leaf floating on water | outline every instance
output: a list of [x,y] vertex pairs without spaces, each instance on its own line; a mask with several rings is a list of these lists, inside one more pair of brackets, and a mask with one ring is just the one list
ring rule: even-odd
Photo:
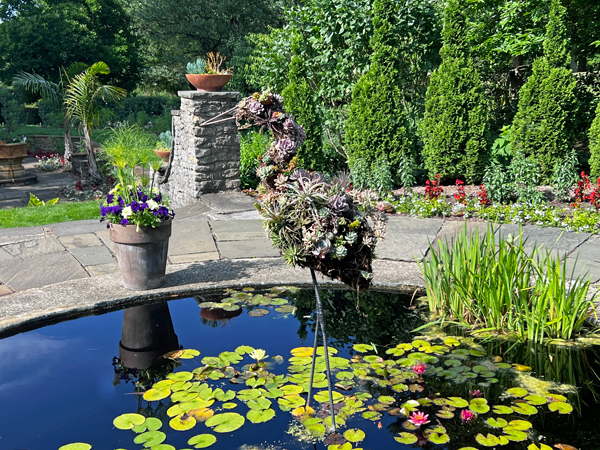
[[451,412],[446,410],[442,410],[436,413],[437,418],[438,417],[444,419],[452,419],[454,416],[455,415]]
[[159,401],[170,396],[171,394],[171,390],[167,388],[155,389],[157,388],[151,388],[151,389],[147,391],[143,394],[143,398],[148,401]]
[[451,337],[446,337],[444,340],[444,344],[448,346],[459,346],[460,344],[459,340],[455,337],[453,337],[449,336]]
[[519,403],[512,406],[513,411],[523,415],[534,415],[538,413],[538,410],[533,406],[527,403]]
[[410,445],[415,443],[419,440],[415,434],[407,432],[400,432],[398,436],[394,436],[394,439],[398,442],[402,444],[405,444]]
[[231,312],[236,311],[241,309],[239,305],[234,304],[230,304],[230,305],[223,306],[223,310]]
[[508,427],[509,429],[522,431],[529,430],[532,426],[531,422],[523,420],[513,420],[508,423]]
[[224,413],[215,415],[206,421],[205,424],[209,427],[214,427],[214,431],[221,433],[226,433],[234,431],[238,429],[243,426],[245,422],[245,418],[239,414],[235,413]]
[[349,442],[356,443],[362,441],[366,437],[365,432],[359,429],[350,429],[345,431],[343,435],[345,439],[349,441]]
[[368,344],[354,344],[353,347],[354,350],[360,353],[365,353],[369,351],[373,350],[373,346],[372,346]]
[[145,422],[146,418],[139,414],[131,413],[121,415],[114,419],[113,424],[116,428],[123,430],[133,429],[136,426],[142,425]]
[[204,422],[214,415],[214,410],[213,410],[209,408],[198,408],[200,409],[196,409],[187,411],[187,414],[195,418],[197,422]]
[[280,313],[286,314],[291,313],[289,314],[294,314],[297,308],[295,306],[289,305],[285,305],[277,307],[274,310]]
[[441,445],[446,443],[450,441],[450,437],[446,434],[445,433],[441,434],[434,432],[435,433],[428,434],[426,437],[429,441],[435,444]]
[[145,431],[154,431],[159,430],[162,426],[162,422],[158,418],[152,417],[148,417],[143,424],[140,425],[133,428],[133,431],[137,433],[141,433]]
[[313,348],[311,347],[299,347],[291,350],[291,354],[296,357],[309,357],[313,355]]
[[[328,446],[327,450],[352,450],[352,444],[351,444],[348,442],[341,444],[333,444]],[[360,449],[356,449],[354,450],[358,450]]]
[[244,287],[242,290],[242,291],[247,292],[251,292],[255,290],[253,287]]
[[558,443],[560,444],[555,444],[554,447],[560,450],[578,450],[577,448],[567,444],[562,444]]
[[548,404],[548,406],[549,410],[555,412],[553,411],[558,411],[560,415],[561,414],[568,414],[572,412],[573,411],[573,407],[569,404],[564,402],[552,402]]
[[557,394],[547,394],[547,397],[553,401],[554,402],[566,402],[567,398],[565,396]]
[[272,419],[275,415],[275,411],[272,409],[253,409],[248,412],[246,416],[249,421],[253,423],[261,423],[266,422]]
[[512,408],[504,405],[495,405],[493,408],[493,412],[497,414],[506,415],[511,414],[514,412]]
[[475,398],[470,401],[469,408],[471,411],[476,413],[483,414],[489,412],[490,408],[488,404],[487,405],[487,400],[483,398]]
[[464,408],[468,406],[470,403],[466,400],[459,397],[448,397],[447,401],[447,405],[457,408]]
[[231,402],[227,402],[222,405],[222,408],[227,409],[233,409],[237,407],[238,406],[237,403]]
[[507,427],[508,423],[505,419],[501,418],[496,419],[492,418],[488,418],[486,421],[488,425],[489,425],[494,428],[502,428]]
[[480,444],[487,447],[494,447],[500,444],[500,440],[494,435],[493,434],[489,434],[486,436],[480,433],[475,436],[476,441]]
[[504,437],[511,441],[517,442],[521,442],[527,440],[528,438],[527,434],[523,431],[515,429],[513,429],[513,428],[509,426],[504,429]]
[[273,298],[271,302],[274,305],[279,306],[284,305],[288,303],[288,300],[281,298]]
[[201,434],[193,437],[188,440],[186,444],[194,446],[194,448],[206,448],[214,444],[217,440],[216,436],[209,434]]
[[379,420],[382,416],[382,414],[378,412],[374,411],[366,411],[362,413],[362,417],[368,420],[375,421]]
[[541,443],[539,447],[533,443],[528,446],[528,450],[551,450],[553,449],[549,446],[545,444]]
[[259,410],[265,410],[270,408],[272,403],[271,402],[271,401],[266,398],[257,398],[256,400],[252,400],[247,403],[247,405],[250,409]]
[[153,447],[157,445],[162,443],[166,438],[166,434],[162,432],[158,431],[149,431],[139,435],[134,439],[134,443],[139,444],[143,444],[147,448]]
[[89,450],[93,447],[89,444],[85,443],[71,443],[60,447],[58,450]]
[[193,428],[196,424],[196,419],[187,413],[179,415],[170,420],[169,424],[174,430],[181,431],[185,431]]
[[529,395],[524,398],[529,404],[539,406],[547,403],[547,399],[544,397],[540,395]]
[[250,311],[248,311],[248,315],[252,316],[253,317],[261,317],[270,313],[268,309],[261,308],[257,308]]
[[511,388],[506,391],[509,394],[514,397],[520,398],[525,396],[528,395],[528,391],[525,389],[517,387],[513,388]]
[[171,373],[167,375],[167,378],[172,380],[175,382],[183,382],[191,380],[193,378],[193,374],[191,372],[187,372],[183,372]]
[[255,349],[252,347],[244,345],[240,346],[235,349],[235,352],[241,355],[248,354],[252,353]]

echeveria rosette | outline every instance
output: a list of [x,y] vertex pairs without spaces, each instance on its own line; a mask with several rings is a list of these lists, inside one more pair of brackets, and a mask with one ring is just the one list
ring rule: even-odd
[[169,200],[155,188],[150,190],[140,187],[134,187],[130,186],[124,188],[118,184],[107,196],[100,208],[101,220],[107,222],[124,226],[132,224],[139,226],[145,226],[156,227],[161,223],[174,217],[174,212],[169,209]]

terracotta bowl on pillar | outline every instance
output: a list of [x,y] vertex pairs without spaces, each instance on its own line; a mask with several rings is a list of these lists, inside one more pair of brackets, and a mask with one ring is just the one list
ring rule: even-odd
[[229,82],[232,77],[231,74],[224,75],[214,74],[186,74],[186,77],[190,83],[199,91],[212,92],[217,92],[221,91],[224,86]]

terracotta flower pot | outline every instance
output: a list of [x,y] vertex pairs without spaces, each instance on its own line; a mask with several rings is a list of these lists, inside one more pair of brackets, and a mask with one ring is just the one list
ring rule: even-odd
[[170,151],[165,151],[157,149],[153,149],[154,153],[165,162],[167,162],[168,164],[170,153]]
[[171,234],[172,218],[155,227],[140,227],[140,232],[136,231],[136,225],[124,225],[109,223],[111,241],[115,243],[117,258],[125,288],[132,290],[147,290],[161,287],[164,283],[168,249],[168,241]]
[[217,92],[221,91],[224,86],[229,82],[232,77],[231,73],[228,75],[208,74],[186,74],[186,77],[190,83],[200,91],[211,92]]

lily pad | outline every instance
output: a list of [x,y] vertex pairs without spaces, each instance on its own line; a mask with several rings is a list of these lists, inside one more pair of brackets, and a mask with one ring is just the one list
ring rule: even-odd
[[197,422],[195,418],[191,416],[186,413],[174,417],[170,420],[169,424],[174,430],[181,431],[185,431],[191,429],[195,426]]
[[175,382],[188,381],[192,379],[194,375],[190,372],[184,371],[180,372],[167,374],[167,378],[172,380]]
[[398,436],[394,436],[394,439],[398,442],[402,444],[410,445],[415,443],[419,440],[415,434],[407,432],[400,432]]
[[353,347],[354,350],[360,353],[365,353],[369,351],[373,350],[373,346],[372,346],[368,344],[354,344]]
[[514,430],[524,431],[529,430],[532,426],[531,422],[523,420],[513,420],[508,423],[508,428]]
[[312,347],[300,347],[292,349],[290,353],[294,356],[299,357],[308,357],[312,356],[314,351]]
[[451,419],[454,417],[454,413],[451,412],[446,410],[440,410],[440,411],[436,413],[436,416],[443,419]]
[[547,403],[547,399],[544,397],[540,395],[529,395],[524,398],[529,404],[539,406]]
[[172,391],[168,388],[162,388],[158,389],[154,388],[151,388],[143,394],[143,398],[148,401],[159,401],[170,396]]
[[480,433],[475,436],[476,441],[480,444],[487,447],[494,447],[498,445],[500,443],[498,438],[492,434],[489,434],[486,436]]
[[501,418],[496,419],[492,418],[488,418],[486,421],[487,424],[494,428],[502,428],[507,427],[508,423],[505,419]]
[[188,440],[186,444],[194,446],[194,448],[206,448],[214,444],[217,440],[216,436],[209,434],[201,434],[193,437]]
[[254,400],[252,400],[248,401],[247,405],[250,409],[257,410],[265,410],[270,408],[272,403],[269,399],[262,397],[261,397]]
[[275,415],[275,411],[272,409],[253,409],[248,412],[246,416],[249,421],[253,423],[261,423],[266,422],[272,419]]
[[447,405],[452,406],[456,408],[463,408],[468,406],[469,402],[466,400],[459,397],[448,397],[447,401]]
[[291,313],[291,314],[295,313],[296,309],[296,307],[292,305],[281,305],[283,306],[276,307],[275,310],[276,311],[280,313],[286,314]]
[[162,443],[166,438],[166,434],[162,432],[158,431],[149,431],[139,435],[134,439],[134,443],[139,444],[143,444],[145,448],[149,448]]
[[349,442],[356,443],[361,441],[366,437],[365,432],[359,429],[350,429],[345,431],[343,435],[345,439],[349,441]]
[[[321,391],[314,395],[314,399],[320,403],[324,403],[329,402],[329,392],[327,391]],[[344,396],[338,392],[334,391],[332,393],[333,403],[337,403],[343,400]]]
[[521,442],[527,440],[528,438],[527,434],[524,431],[513,429],[509,426],[509,427],[505,428],[503,437],[511,441],[517,442]]
[[241,355],[249,354],[253,352],[255,349],[252,347],[243,345],[238,347],[235,350],[235,352]]
[[506,391],[509,394],[514,397],[519,398],[524,397],[528,395],[528,391],[527,390],[523,388],[515,387],[516,388],[511,388]]
[[238,429],[243,426],[245,422],[245,418],[239,414],[235,413],[224,413],[215,415],[206,421],[205,424],[209,427],[214,427],[214,431],[221,433],[226,433],[234,431]]
[[428,435],[427,434],[427,439],[431,442],[439,445],[444,444],[450,441],[450,437],[446,433],[440,434],[435,432]]
[[159,430],[162,426],[162,422],[158,418],[152,417],[148,417],[142,424],[133,428],[133,432],[140,433],[147,431],[154,431]]
[[561,414],[568,414],[572,412],[573,411],[573,407],[569,404],[564,402],[552,402],[548,404],[548,406],[549,410],[555,412],[553,411],[558,411],[560,415]]
[[138,426],[144,423],[146,419],[143,415],[132,413],[128,413],[130,414],[125,414],[121,415],[114,419],[113,424],[116,428],[123,430],[132,429],[136,426]]
[[497,414],[506,415],[511,414],[514,412],[512,408],[508,406],[502,405],[495,405],[493,408],[493,412]]
[[531,443],[528,447],[527,446],[528,450],[551,450],[553,449],[549,446],[545,444],[542,443],[541,442],[539,447],[535,444]]
[[374,411],[366,411],[362,413],[362,417],[368,420],[375,421],[379,420],[382,416],[382,414],[378,412]]
[[71,443],[60,447],[58,450],[89,450],[93,447],[89,444],[85,443]]
[[469,408],[471,411],[479,414],[483,414],[487,413],[490,409],[489,405],[487,404],[487,400],[483,398],[475,398],[470,401]]
[[538,410],[533,406],[527,403],[519,403],[512,406],[513,411],[520,414],[525,415],[533,415],[537,414]]
[[224,403],[222,406],[223,409],[233,409],[237,407],[238,406],[237,403],[231,402],[226,402],[228,403]]
[[199,409],[198,409],[187,411],[187,415],[195,418],[197,422],[204,422],[214,415],[214,410],[213,410],[209,408],[201,408]]
[[252,316],[253,317],[261,317],[270,313],[268,309],[261,308],[257,308],[250,311],[248,311],[248,315]]

